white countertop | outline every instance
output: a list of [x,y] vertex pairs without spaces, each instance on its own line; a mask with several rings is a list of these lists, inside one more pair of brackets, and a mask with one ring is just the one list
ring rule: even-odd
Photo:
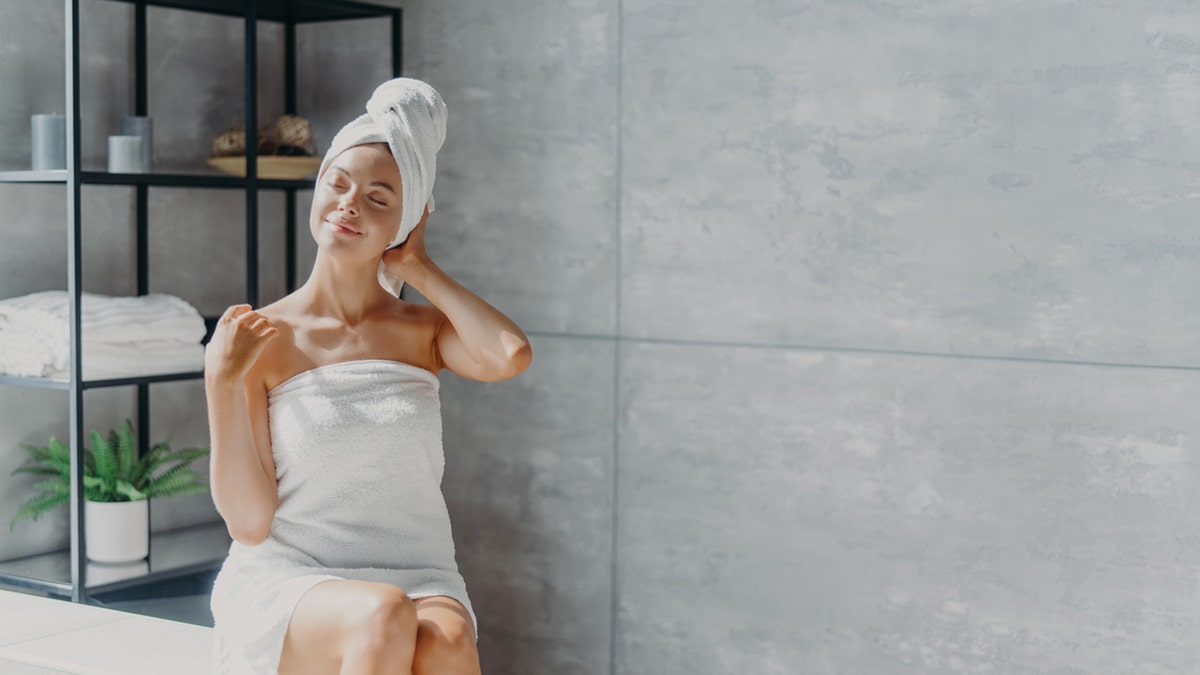
[[104,675],[206,675],[210,672],[211,628],[8,591],[0,591],[0,675],[48,675],[55,674]]

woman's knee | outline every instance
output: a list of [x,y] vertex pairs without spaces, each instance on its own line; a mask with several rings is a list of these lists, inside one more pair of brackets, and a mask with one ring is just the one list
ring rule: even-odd
[[365,594],[361,614],[353,629],[352,642],[356,642],[360,648],[364,648],[374,651],[411,651],[414,647],[417,631],[417,617],[414,603],[402,590],[385,584],[381,584]]
[[479,658],[473,628],[468,622],[456,620],[420,620],[418,626],[414,672],[418,675],[425,673],[452,673],[466,675],[479,673]]

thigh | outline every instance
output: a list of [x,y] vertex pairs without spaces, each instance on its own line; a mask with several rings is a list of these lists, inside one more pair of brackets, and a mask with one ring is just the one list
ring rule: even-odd
[[460,602],[447,596],[431,596],[414,599],[418,622],[417,650],[414,660],[414,675],[432,674],[443,675],[478,675],[480,671],[479,657],[476,648],[476,633],[470,614]]
[[285,636],[279,667],[280,675],[312,675],[337,673],[340,668],[347,638],[382,594],[399,592],[396,588],[387,584],[350,580],[327,580],[315,585],[302,596],[294,611]]

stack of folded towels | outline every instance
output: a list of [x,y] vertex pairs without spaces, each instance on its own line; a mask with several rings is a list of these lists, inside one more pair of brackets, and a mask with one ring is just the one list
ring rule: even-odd
[[[130,297],[115,297],[84,292],[82,296],[81,321],[82,364],[85,380],[177,372],[199,371],[203,369],[204,349],[201,342],[206,334],[205,320],[194,307],[176,296],[159,294]],[[0,300],[0,373],[23,376],[60,378],[69,376],[69,310],[67,293],[63,291],[45,291],[22,296]]]

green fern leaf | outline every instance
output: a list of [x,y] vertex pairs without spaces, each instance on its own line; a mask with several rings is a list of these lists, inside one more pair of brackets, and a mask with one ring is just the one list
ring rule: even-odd
[[54,457],[64,461],[69,461],[70,457],[70,451],[68,446],[53,436],[49,441],[46,449],[49,454]]
[[41,447],[28,444],[20,444],[20,447],[28,452],[32,461],[40,463],[46,462],[49,451],[47,447]]
[[[160,458],[161,459],[160,466],[174,465],[168,471],[173,470],[180,467],[189,465],[196,460],[208,455],[209,451],[207,448],[188,448],[172,452]],[[155,478],[160,478],[161,475]]]
[[[155,496],[167,496],[197,494],[208,492],[207,478],[202,474],[186,469],[191,463],[209,454],[209,448],[188,448],[172,452],[169,440],[153,445],[142,458],[137,457],[136,438],[131,421],[127,419],[119,430],[110,430],[107,437],[96,430],[88,432],[92,447],[84,447],[82,451],[84,466],[82,479],[85,499],[97,502],[135,501]],[[32,486],[40,492],[22,504],[9,526],[23,519],[36,518],[48,510],[69,502],[72,450],[53,436],[45,446],[21,445],[33,462],[12,471],[42,477],[41,481]],[[153,472],[165,467],[166,471],[155,477]]]
[[173,473],[168,477],[165,473],[163,478],[153,481],[146,492],[152,497],[159,497],[176,495],[183,489],[194,486],[198,487],[202,486],[203,476],[192,471],[182,470],[177,473]]
[[47,511],[69,501],[68,495],[48,494],[39,494],[29,499],[20,506],[16,514],[10,522],[10,531],[17,522],[24,519],[36,519]]
[[50,475],[64,475],[61,471],[56,468],[43,466],[23,466],[12,471],[13,475],[25,473],[27,474]]
[[155,468],[161,464],[160,457],[169,450],[169,443],[165,442],[161,442],[152,446],[141,459],[138,464],[131,482],[140,489],[143,487]]
[[175,463],[187,464],[207,454],[208,448],[191,448],[175,451],[171,451],[168,445],[164,443],[155,448],[162,448],[156,453],[147,453],[155,455],[147,464],[144,470],[144,476],[151,482],[158,478],[151,478],[154,471],[163,466]]
[[206,493],[210,490],[206,484],[195,483],[195,484],[186,485],[167,494],[156,495],[162,497],[170,496],[172,497],[185,496],[189,495]]
[[143,492],[138,490],[131,484],[127,481],[123,480],[118,480],[115,485],[115,489],[118,494],[126,498],[116,501],[138,501],[146,499],[149,496]]
[[119,475],[123,480],[132,481],[136,462],[136,441],[131,422],[127,419],[123,424],[116,443],[119,471]]
[[107,483],[116,480],[117,461],[112,447],[107,440],[98,431],[92,430],[90,433],[95,459],[96,475]]
[[58,478],[36,482],[32,487],[44,493],[59,495],[69,495],[70,491],[70,486],[66,481]]
[[164,482],[171,481],[177,475],[184,473],[198,475],[187,469],[190,462],[177,464],[150,481],[150,488]]
[[70,449],[55,438],[51,438],[47,446],[40,448],[39,459],[40,462],[49,464],[57,468],[64,473],[69,473],[70,467]]

